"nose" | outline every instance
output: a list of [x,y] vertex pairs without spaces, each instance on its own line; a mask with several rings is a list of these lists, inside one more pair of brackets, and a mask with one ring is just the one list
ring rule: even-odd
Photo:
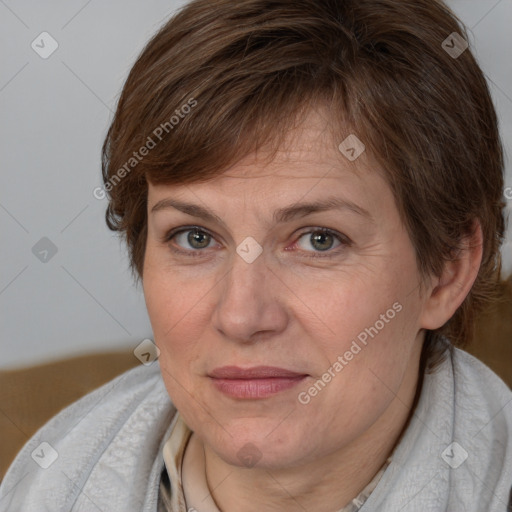
[[285,286],[268,267],[263,254],[251,263],[247,263],[238,254],[234,254],[230,270],[218,286],[219,298],[212,317],[213,326],[226,338],[239,343],[252,343],[259,340],[271,338],[285,330],[288,323],[289,317],[283,302]]

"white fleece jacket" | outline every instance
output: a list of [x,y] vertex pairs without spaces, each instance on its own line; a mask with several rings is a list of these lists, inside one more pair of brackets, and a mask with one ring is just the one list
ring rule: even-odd
[[[143,366],[129,371],[65,409],[39,430],[19,453],[0,486],[0,512],[156,512],[160,475],[163,468],[162,446],[168,434],[171,421],[176,411],[169,398],[160,375],[158,362],[148,367]],[[508,512],[512,507],[509,503],[512,485],[512,392],[489,368],[467,353],[455,348],[435,373],[426,375],[417,408],[409,426],[393,455],[393,460],[360,512]],[[187,512],[185,508],[171,512]]]

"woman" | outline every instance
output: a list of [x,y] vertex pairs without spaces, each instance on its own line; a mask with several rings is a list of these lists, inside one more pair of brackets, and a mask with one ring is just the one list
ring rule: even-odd
[[147,45],[128,76],[103,151],[104,190],[109,196],[107,224],[125,236],[135,277],[141,280],[157,347],[146,344],[141,359],[145,362],[58,414],[27,443],[12,466],[1,488],[0,510],[105,511],[381,511],[505,511],[512,483],[512,392],[491,370],[459,348],[471,340],[472,320],[492,293],[499,270],[499,247],[503,237],[503,158],[494,110],[486,82],[467,45],[464,31],[442,2],[379,0],[240,0],[194,0],[173,17]]

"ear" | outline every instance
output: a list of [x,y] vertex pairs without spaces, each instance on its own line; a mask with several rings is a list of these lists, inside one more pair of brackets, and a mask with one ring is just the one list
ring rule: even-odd
[[446,262],[440,277],[432,279],[425,300],[423,311],[420,319],[422,328],[432,330],[439,328],[451,318],[467,296],[478,274],[482,258],[483,237],[480,221],[474,220],[471,234],[462,240],[460,249],[453,259]]

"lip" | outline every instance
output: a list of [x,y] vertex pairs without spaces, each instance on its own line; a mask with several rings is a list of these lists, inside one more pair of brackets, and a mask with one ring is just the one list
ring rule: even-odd
[[277,367],[269,366],[257,366],[245,369],[235,366],[224,366],[213,370],[209,375],[211,377],[217,379],[254,379],[277,378],[293,378],[307,375],[305,374]]
[[263,399],[294,387],[307,377],[307,374],[303,374],[282,368],[266,366],[260,366],[244,369],[234,366],[226,366],[212,371],[209,375],[213,384],[217,390],[232,398],[243,399]]

